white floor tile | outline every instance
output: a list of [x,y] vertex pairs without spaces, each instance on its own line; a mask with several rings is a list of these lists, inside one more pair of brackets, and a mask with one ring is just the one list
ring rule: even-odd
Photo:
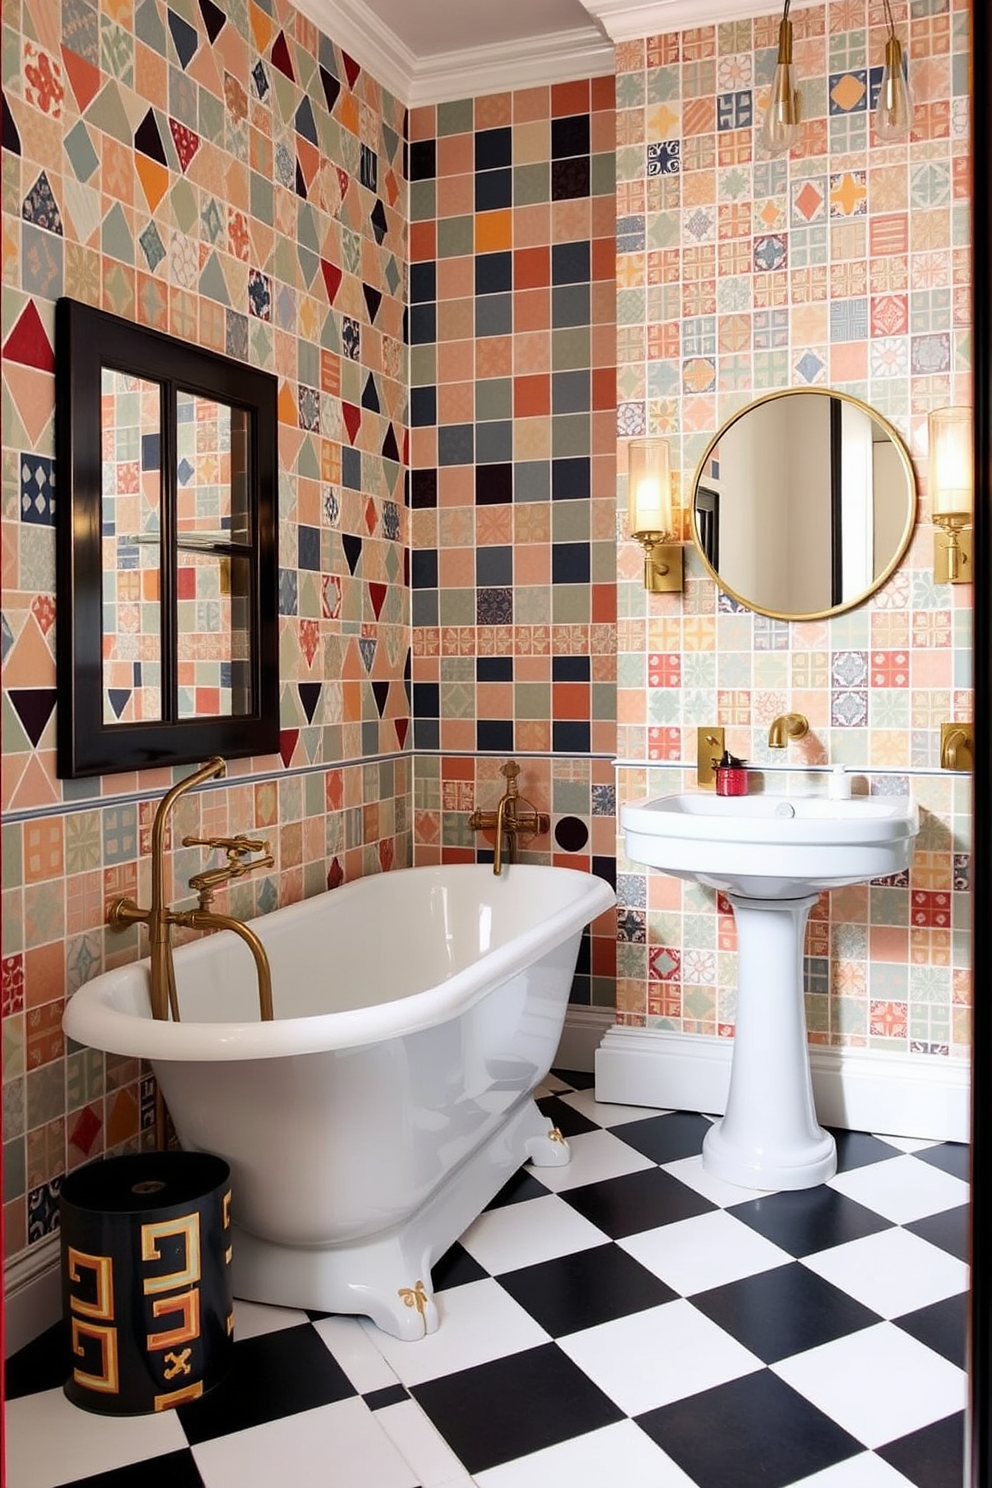
[[270,1306],[235,1298],[235,1340],[240,1341],[309,1322],[307,1314],[301,1310]]
[[881,1458],[866,1452],[794,1483],[789,1488],[907,1488],[909,1480]]
[[655,1167],[655,1163],[606,1130],[601,1130],[577,1135],[567,1139],[572,1159],[564,1167],[542,1167],[534,1169],[534,1176],[552,1192],[559,1192],[589,1183],[606,1180],[644,1169]]
[[477,1488],[601,1488],[610,1483],[622,1484],[624,1488],[693,1488],[693,1481],[631,1421],[623,1421],[476,1474]]
[[563,1101],[588,1118],[607,1128],[668,1114],[667,1108],[650,1108],[596,1101],[594,1089],[590,1088],[563,1096]]
[[375,1421],[375,1417],[360,1399],[352,1398],[208,1441],[192,1448],[194,1459],[206,1488],[270,1488],[274,1482],[307,1484],[307,1488],[417,1488],[417,1477]]
[[375,1412],[375,1419],[413,1470],[423,1488],[445,1488],[462,1476],[466,1484],[471,1488],[471,1479],[455,1455],[417,1403],[410,1399]]
[[829,1186],[898,1224],[904,1224],[968,1203],[970,1191],[968,1183],[910,1155],[905,1155],[835,1175]]
[[557,1339],[560,1348],[628,1415],[632,1416],[751,1373],[761,1367],[762,1362],[684,1300],[678,1300]]
[[507,1205],[486,1212],[479,1216],[462,1236],[460,1243],[489,1273],[495,1275],[604,1243],[609,1237],[559,1197],[550,1193],[548,1196]]
[[709,1173],[704,1168],[701,1154],[661,1165],[664,1170],[706,1198],[724,1208],[759,1198],[774,1190],[747,1188],[732,1184]]
[[773,1365],[774,1372],[869,1448],[879,1447],[963,1409],[966,1401],[967,1374],[888,1322],[880,1324]]
[[354,1388],[363,1394],[396,1385],[397,1378],[358,1317],[332,1316],[316,1322],[313,1326],[347,1376]]
[[968,1286],[968,1266],[961,1261],[905,1230],[891,1229],[805,1257],[802,1263],[822,1277],[836,1285],[885,1318],[895,1318],[966,1290]]
[[937,1141],[926,1139],[920,1139],[876,1133],[871,1133],[879,1140],[885,1142],[904,1153],[913,1153],[939,1145]]
[[621,1247],[684,1297],[786,1264],[793,1260],[789,1254],[723,1210],[718,1210],[624,1238],[618,1242]]
[[7,1483],[13,1488],[47,1488],[118,1468],[186,1447],[186,1439],[175,1411],[130,1417],[98,1415],[71,1405],[59,1388],[5,1402],[4,1427]]
[[[458,1371],[519,1351],[547,1343],[550,1336],[494,1281],[489,1278],[446,1290],[437,1296],[441,1325],[436,1332],[414,1343],[397,1339],[374,1329],[374,1343],[401,1382],[408,1386]],[[373,1335],[373,1325],[364,1321],[362,1325]]]

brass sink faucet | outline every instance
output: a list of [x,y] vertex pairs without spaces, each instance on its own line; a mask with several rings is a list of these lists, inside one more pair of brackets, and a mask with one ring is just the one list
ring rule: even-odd
[[809,731],[809,723],[806,717],[802,714],[790,712],[775,718],[770,726],[768,736],[768,747],[779,749],[786,748],[790,739],[799,739],[805,736]]
[[[243,837],[202,839],[184,838],[184,845],[203,845],[226,850],[227,865],[192,876],[189,886],[199,893],[199,909],[177,911],[168,907],[164,890],[167,832],[170,816],[178,799],[205,781],[225,774],[226,766],[224,759],[216,756],[170,789],[160,802],[153,821],[151,844],[152,872],[151,905],[143,909],[128,895],[117,899],[110,907],[107,921],[111,929],[118,932],[135,923],[144,924],[148,929],[152,1016],[157,1019],[180,1019],[171,937],[173,924],[200,930],[229,929],[246,943],[256,965],[261,1019],[273,1019],[271,974],[265,949],[255,932],[236,918],[209,909],[217,885],[274,862],[266,842]],[[249,861],[249,854],[263,851],[266,856]]]
[[500,771],[507,781],[507,788],[500,800],[495,812],[475,809],[469,818],[469,828],[474,831],[494,830],[495,844],[493,870],[496,875],[500,874],[503,862],[504,844],[508,861],[514,861],[517,835],[533,836],[547,833],[550,828],[550,819],[547,813],[540,813],[519,798],[517,782],[521,767],[511,758]]

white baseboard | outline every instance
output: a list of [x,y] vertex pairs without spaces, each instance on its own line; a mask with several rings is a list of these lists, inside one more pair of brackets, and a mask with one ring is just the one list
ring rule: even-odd
[[614,1026],[615,1014],[613,1010],[570,1005],[567,1014],[554,1064],[557,1068],[588,1073],[593,1073],[597,1051],[607,1034]]
[[[918,1139],[970,1141],[970,1068],[969,1060],[810,1046],[810,1061],[817,1114],[824,1125]],[[725,1109],[732,1049],[732,1040],[615,1025],[608,1029],[595,1056],[596,1096],[604,1102],[721,1114]]]
[[12,1260],[4,1270],[4,1356],[12,1355],[59,1320],[61,1312],[60,1240],[57,1233]]

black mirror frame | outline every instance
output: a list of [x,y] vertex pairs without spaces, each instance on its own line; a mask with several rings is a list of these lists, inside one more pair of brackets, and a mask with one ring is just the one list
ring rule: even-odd
[[[63,779],[199,761],[214,755],[233,757],[271,754],[279,748],[277,484],[277,381],[273,375],[64,297],[56,305],[57,635],[57,774]],[[171,470],[169,424],[163,430],[162,721],[107,724],[103,718],[101,372],[105,365],[163,385],[163,407],[175,409],[177,388],[220,401],[250,414],[249,489],[253,576],[250,611],[250,713],[180,720],[176,716],[175,552],[167,537],[174,530],[175,472]]]

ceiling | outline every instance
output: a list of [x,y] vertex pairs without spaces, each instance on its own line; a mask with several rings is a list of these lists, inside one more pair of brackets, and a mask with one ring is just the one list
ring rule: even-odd
[[[781,0],[294,0],[300,8],[403,103],[414,106],[575,78],[611,74],[614,70],[614,42],[739,17],[777,11]],[[791,0],[796,9],[819,0]]]

